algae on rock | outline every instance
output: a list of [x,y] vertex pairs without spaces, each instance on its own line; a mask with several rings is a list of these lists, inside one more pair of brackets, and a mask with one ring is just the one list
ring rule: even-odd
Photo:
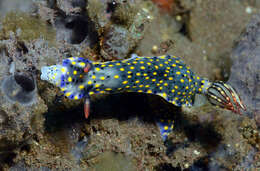
[[38,38],[42,38],[51,42],[56,40],[55,39],[55,30],[46,23],[46,21],[42,20],[41,19],[34,16],[29,15],[28,13],[22,12],[8,12],[6,16],[2,18],[2,30],[0,30],[0,39],[8,39],[9,37],[10,32],[12,32],[16,33],[19,38],[19,39],[28,41],[37,39]]

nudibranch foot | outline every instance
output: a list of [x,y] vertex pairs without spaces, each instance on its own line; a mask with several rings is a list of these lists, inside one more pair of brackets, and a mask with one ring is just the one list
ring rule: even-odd
[[157,124],[160,130],[160,133],[162,137],[163,141],[167,140],[169,134],[170,134],[174,127],[174,120],[168,119],[164,120],[166,119],[162,119],[159,121],[157,121]]

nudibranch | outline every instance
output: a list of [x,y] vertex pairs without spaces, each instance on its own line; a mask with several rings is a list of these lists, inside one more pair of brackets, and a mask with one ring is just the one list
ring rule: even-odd
[[[154,94],[161,96],[169,102],[177,106],[193,106],[194,98],[197,93],[205,95],[211,104],[222,107],[239,114],[241,110],[246,110],[239,96],[231,86],[222,82],[211,82],[194,74],[180,59],[179,57],[171,56],[170,55],[149,57],[140,57],[135,55],[128,59],[119,61],[97,62],[93,62],[87,59],[80,57],[73,57],[66,59],[64,59],[61,65],[45,66],[41,68],[41,79],[49,82],[59,87],[64,93],[67,98],[76,100],[85,98],[84,111],[86,119],[89,115],[90,101],[90,95],[100,93],[136,92]],[[159,121],[158,123],[162,137],[165,140],[173,127],[173,121],[166,121],[168,122]]]

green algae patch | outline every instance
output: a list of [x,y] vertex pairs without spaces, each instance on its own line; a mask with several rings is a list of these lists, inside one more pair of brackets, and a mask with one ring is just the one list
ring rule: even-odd
[[14,32],[21,40],[29,40],[27,41],[33,40],[38,38],[42,38],[46,40],[51,42],[55,41],[55,30],[50,26],[43,20],[37,17],[32,16],[26,13],[20,12],[9,12],[6,16],[2,18],[2,29],[0,32],[0,39],[5,39],[9,37],[10,33],[10,32]]
[[99,155],[96,159],[97,162],[95,166],[91,168],[94,170],[100,171],[104,171],[109,170],[114,171],[122,171],[120,170],[129,171],[134,171],[138,169],[134,166],[137,165],[128,157],[120,153],[108,152],[104,152],[103,154]]

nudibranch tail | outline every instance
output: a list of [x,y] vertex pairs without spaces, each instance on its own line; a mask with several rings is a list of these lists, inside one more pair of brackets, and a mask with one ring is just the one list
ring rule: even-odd
[[212,84],[208,89],[206,94],[210,103],[214,105],[219,106],[223,108],[225,108],[239,114],[241,114],[241,109],[245,111],[246,111],[246,108],[243,103],[237,92],[236,93],[235,89],[230,86],[230,85],[220,81],[212,83]]
[[86,96],[88,91],[87,89],[89,88],[86,84],[85,80],[85,76],[87,73],[91,68],[91,63],[89,60],[79,57],[70,57],[72,58],[65,59],[63,60],[62,65],[45,66],[41,68],[41,79],[49,82],[61,88],[61,89],[64,93],[69,99],[73,99],[75,100],[80,99]]

